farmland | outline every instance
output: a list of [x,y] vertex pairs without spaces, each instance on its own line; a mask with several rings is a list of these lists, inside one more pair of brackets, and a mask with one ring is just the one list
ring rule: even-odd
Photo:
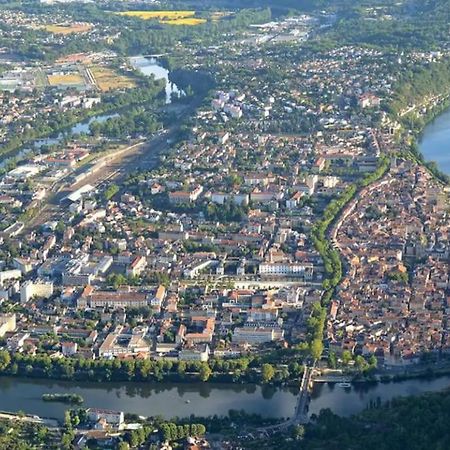
[[116,13],[123,16],[133,17],[145,20],[157,19],[160,20],[174,20],[186,18],[195,16],[195,11],[135,11],[127,11]]
[[197,18],[189,17],[187,18],[180,18],[168,20],[160,20],[160,23],[171,25],[182,25],[193,26],[202,24],[207,22],[207,20],[202,18]]
[[126,89],[135,87],[136,85],[135,81],[131,78],[117,73],[113,70],[107,67],[99,66],[93,66],[89,68],[91,72],[96,84],[101,91],[108,91],[118,89]]
[[196,13],[195,11],[124,11],[117,14],[124,16],[138,18],[144,20],[158,20],[161,24],[178,25],[182,25],[193,26],[205,23],[207,19],[194,17]]

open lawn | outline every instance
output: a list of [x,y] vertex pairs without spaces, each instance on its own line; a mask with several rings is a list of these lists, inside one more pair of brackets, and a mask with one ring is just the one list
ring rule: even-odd
[[107,67],[93,66],[90,69],[96,83],[100,90],[105,91],[120,89],[132,88],[136,86],[135,82],[132,78],[118,74],[113,70]]
[[64,85],[73,85],[82,84],[84,81],[82,76],[78,73],[72,73],[68,74],[48,75],[48,82],[51,86]]
[[51,24],[43,26],[43,29],[48,32],[55,34],[62,34],[64,35],[74,33],[84,33],[89,31],[92,29],[92,25],[88,24],[82,24],[62,25]]

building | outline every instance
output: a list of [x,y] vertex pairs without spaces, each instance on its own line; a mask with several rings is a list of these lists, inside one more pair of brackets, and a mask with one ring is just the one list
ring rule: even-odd
[[5,334],[9,332],[13,332],[16,328],[16,315],[14,314],[1,314],[0,317],[0,338],[2,338]]
[[192,348],[187,348],[180,351],[178,357],[180,361],[196,361],[207,362],[209,358],[210,353],[210,349],[207,343],[203,345]]
[[10,270],[0,271],[0,284],[2,284],[6,281],[13,279],[17,279],[21,278],[22,274],[23,273],[19,270],[18,269],[14,269]]
[[30,280],[26,282],[21,286],[20,295],[21,303],[26,303],[31,299],[35,297],[48,298],[53,295],[53,282],[47,281],[38,280],[34,282]]
[[116,411],[103,409],[91,408],[86,409],[87,415],[89,421],[96,423],[101,420],[105,420],[108,424],[116,427],[120,427],[124,422],[124,413],[121,411]]
[[256,323],[254,324],[247,324],[242,327],[236,327],[233,333],[232,342],[240,344],[245,344],[256,345],[274,341],[283,339],[284,335],[284,331],[277,326],[260,325]]
[[175,191],[169,193],[169,199],[171,203],[191,203],[196,201],[203,191],[203,186],[197,186],[189,191]]
[[166,296],[166,289],[164,285],[160,285],[157,290],[155,294],[150,300],[150,305],[153,307],[160,308]]
[[309,265],[294,263],[261,263],[259,266],[259,274],[265,276],[288,277],[303,277],[306,279],[312,279],[313,273],[313,267]]
[[125,290],[113,291],[96,291],[92,289],[85,289],[76,305],[80,308],[88,306],[91,308],[110,308],[114,309],[125,308],[138,308],[148,306],[148,297],[146,293],[133,291],[129,288]]
[[78,347],[77,343],[73,342],[63,342],[61,345],[61,350],[63,355],[67,357],[69,357],[75,355],[77,352]]
[[147,265],[147,262],[145,257],[141,256],[136,256],[133,260],[128,268],[127,267],[126,275],[129,276],[135,277],[140,275]]

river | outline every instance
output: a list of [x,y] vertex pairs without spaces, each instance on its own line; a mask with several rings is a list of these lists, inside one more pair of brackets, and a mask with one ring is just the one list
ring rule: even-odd
[[154,76],[156,80],[164,79],[166,82],[166,104],[170,104],[172,100],[172,95],[183,95],[183,91],[175,84],[170,81],[169,76],[170,72],[159,64],[156,58],[150,58],[142,56],[138,56],[134,57],[129,58],[130,63],[136,70],[140,71],[143,75],[150,76]]
[[425,127],[419,142],[419,149],[423,155],[426,161],[435,161],[439,169],[448,175],[450,175],[450,109],[438,116],[438,117]]
[[[193,414],[198,416],[225,415],[232,409],[261,414],[262,416],[282,418],[292,416],[296,403],[297,390],[253,385],[202,383],[181,384],[169,383],[85,383],[0,377],[0,410],[13,411],[23,410],[27,413],[48,417],[62,418],[67,405],[60,403],[50,403],[42,401],[41,396],[45,393],[73,393],[81,395],[85,400],[84,406],[106,408],[148,416],[160,415],[169,418],[176,415],[185,417]],[[337,385],[315,383],[309,412],[317,414],[324,408],[329,408],[337,414],[347,416],[362,411],[371,400],[375,402],[379,397],[383,402],[397,396],[415,395],[425,392],[442,390],[450,386],[450,375],[433,379],[419,379],[377,384],[354,384],[351,389],[342,388]]]
[[295,409],[296,393],[294,389],[278,389],[267,386],[263,387],[251,384],[241,385],[202,383],[179,384],[169,383],[94,383],[90,382],[78,383],[48,380],[17,379],[6,377],[0,377],[0,410],[15,411],[23,410],[27,413],[48,417],[63,418],[67,405],[60,403],[42,401],[41,396],[45,393],[77,393],[85,399],[84,406],[120,410],[130,413],[135,413],[146,416],[159,415],[169,418],[175,416],[188,416],[192,414],[199,416],[226,415],[230,409],[239,410],[243,409],[248,412],[261,414],[265,416],[282,417],[289,417]]

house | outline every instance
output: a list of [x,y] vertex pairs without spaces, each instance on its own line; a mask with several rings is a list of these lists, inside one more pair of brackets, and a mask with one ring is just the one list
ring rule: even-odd
[[74,355],[77,353],[78,345],[77,343],[73,342],[62,342],[61,347],[62,354],[67,357],[69,357]]
[[104,409],[89,408],[86,410],[87,414],[88,420],[95,423],[102,419],[108,424],[112,426],[119,427],[124,423],[124,413],[121,411],[116,411]]
[[358,100],[359,106],[362,108],[368,108],[379,107],[381,103],[381,102],[380,98],[373,94],[368,92],[361,95]]
[[169,193],[169,199],[171,203],[179,204],[180,203],[192,203],[196,201],[203,191],[203,187],[199,185],[187,191],[174,191]]
[[160,308],[161,307],[166,295],[166,289],[164,285],[160,285],[157,290],[155,294],[150,300],[150,304],[153,308],[154,307]]
[[14,314],[0,314],[0,338],[2,338],[6,333],[15,331],[16,327],[16,315]]
[[133,260],[128,268],[127,267],[126,275],[135,277],[140,275],[147,265],[146,257],[142,256],[136,256]]

